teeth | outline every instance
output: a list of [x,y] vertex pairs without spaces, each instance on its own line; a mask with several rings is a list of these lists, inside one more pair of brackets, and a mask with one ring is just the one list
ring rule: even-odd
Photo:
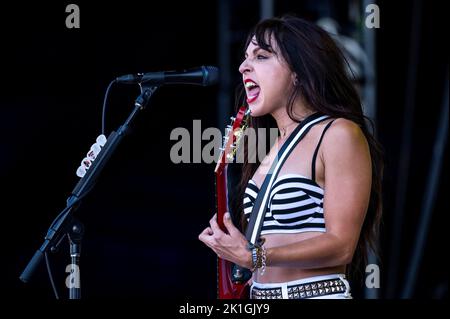
[[257,84],[253,82],[246,82],[245,85],[246,88],[251,88],[257,86]]

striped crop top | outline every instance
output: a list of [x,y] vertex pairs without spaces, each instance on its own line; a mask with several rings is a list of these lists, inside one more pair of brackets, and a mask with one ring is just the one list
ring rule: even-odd
[[[325,232],[326,230],[323,211],[323,205],[324,191],[315,181],[315,163],[318,150],[324,134],[331,124],[332,120],[326,126],[322,133],[312,159],[312,179],[298,174],[285,174],[277,177],[269,191],[269,198],[263,224],[261,231],[261,235],[276,233],[298,233],[310,231]],[[243,205],[245,215],[248,221],[252,211],[254,203],[259,192],[259,188],[253,180],[250,179],[244,194]]]

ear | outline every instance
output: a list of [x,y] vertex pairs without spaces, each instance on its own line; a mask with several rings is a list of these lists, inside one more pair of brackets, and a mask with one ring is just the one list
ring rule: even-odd
[[292,82],[294,86],[295,87],[299,85],[299,83],[297,75],[295,72],[292,72],[291,76]]

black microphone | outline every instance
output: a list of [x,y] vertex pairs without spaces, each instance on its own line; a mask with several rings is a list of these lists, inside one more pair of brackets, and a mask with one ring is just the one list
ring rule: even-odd
[[207,86],[216,84],[218,82],[219,74],[218,68],[214,66],[203,66],[181,71],[168,71],[132,74],[121,76],[116,78],[117,83],[131,84],[142,83],[155,85],[174,84],[186,84]]

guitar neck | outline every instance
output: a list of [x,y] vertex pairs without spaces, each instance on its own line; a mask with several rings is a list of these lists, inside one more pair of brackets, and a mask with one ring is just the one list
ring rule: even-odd
[[217,221],[219,226],[221,230],[225,231],[226,230],[225,226],[223,222],[224,214],[228,211],[228,201],[227,178],[227,169],[226,167],[222,170],[216,171],[215,175],[216,179],[216,195],[217,217]]

